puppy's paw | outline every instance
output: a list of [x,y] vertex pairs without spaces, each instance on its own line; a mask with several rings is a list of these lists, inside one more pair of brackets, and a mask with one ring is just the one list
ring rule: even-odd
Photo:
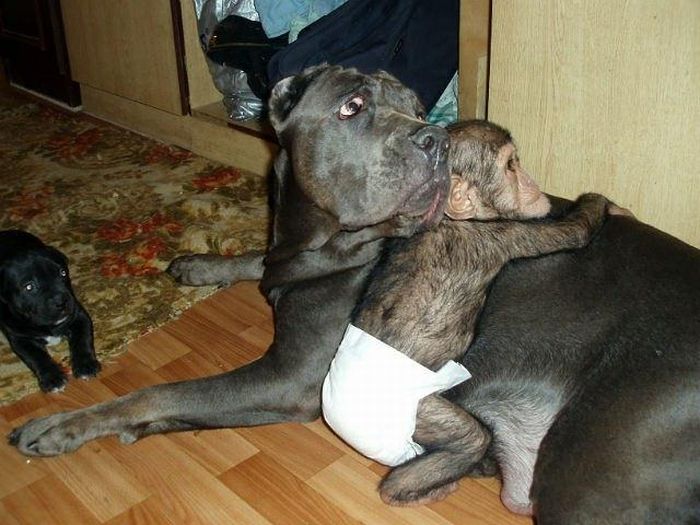
[[74,377],[86,380],[94,377],[101,371],[101,366],[99,362],[95,359],[84,359],[79,361],[74,362],[72,366],[73,375]]
[[67,382],[67,376],[59,369],[58,369],[42,373],[38,378],[39,387],[43,392],[50,393],[57,393],[63,391]]

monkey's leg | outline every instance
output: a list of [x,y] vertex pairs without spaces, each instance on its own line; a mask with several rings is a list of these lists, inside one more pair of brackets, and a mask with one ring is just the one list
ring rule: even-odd
[[449,494],[457,489],[457,481],[470,471],[484,457],[491,439],[490,432],[470,414],[458,406],[437,395],[431,395],[421,400],[418,407],[416,428],[413,436],[415,441],[423,446],[426,450],[423,454],[393,469],[380,484],[380,495],[383,501],[391,505],[404,506],[420,505],[444,499]]

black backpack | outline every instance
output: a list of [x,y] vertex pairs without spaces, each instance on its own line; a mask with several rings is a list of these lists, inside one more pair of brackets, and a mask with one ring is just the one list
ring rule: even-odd
[[381,69],[389,72],[415,91],[428,111],[433,107],[458,68],[459,0],[349,0],[336,9],[303,29],[297,40],[275,53],[270,59],[267,69],[270,87],[283,78],[300,72],[306,67],[322,63],[356,67],[362,72],[371,73]]

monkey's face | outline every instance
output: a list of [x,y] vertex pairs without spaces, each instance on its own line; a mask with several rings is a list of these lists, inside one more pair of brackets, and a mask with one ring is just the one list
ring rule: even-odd
[[451,218],[457,220],[475,219],[480,220],[488,220],[500,218],[515,219],[525,219],[541,217],[548,213],[551,206],[549,201],[534,181],[520,165],[515,146],[509,141],[493,155],[485,142],[481,148],[472,149],[479,152],[477,166],[462,173],[453,173],[451,179],[451,187],[447,207],[445,213]]
[[517,154],[517,150],[512,143],[508,143],[499,150],[495,163],[496,172],[494,180],[501,181],[501,189],[495,193],[493,201],[489,203],[498,217],[518,219],[525,219],[542,217],[549,213],[551,205],[546,195],[542,192],[529,174],[522,168]]
[[472,219],[487,220],[500,218],[513,219],[526,219],[545,216],[549,211],[551,206],[549,201],[534,181],[521,166],[511,135],[507,130],[493,123],[482,120],[470,120],[457,123],[448,127],[451,141],[450,160],[452,175],[450,194],[445,213],[451,218],[458,220]]

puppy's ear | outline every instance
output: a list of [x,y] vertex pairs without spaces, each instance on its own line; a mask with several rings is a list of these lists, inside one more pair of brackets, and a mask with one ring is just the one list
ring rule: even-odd
[[68,268],[69,262],[67,257],[62,252],[57,249],[50,246],[46,246],[46,254],[55,262],[61,266]]
[[298,75],[287,77],[281,80],[273,87],[268,104],[269,110],[269,119],[278,135],[283,128],[286,120],[293,109],[298,104],[309,85],[331,66],[325,64],[308,68]]

